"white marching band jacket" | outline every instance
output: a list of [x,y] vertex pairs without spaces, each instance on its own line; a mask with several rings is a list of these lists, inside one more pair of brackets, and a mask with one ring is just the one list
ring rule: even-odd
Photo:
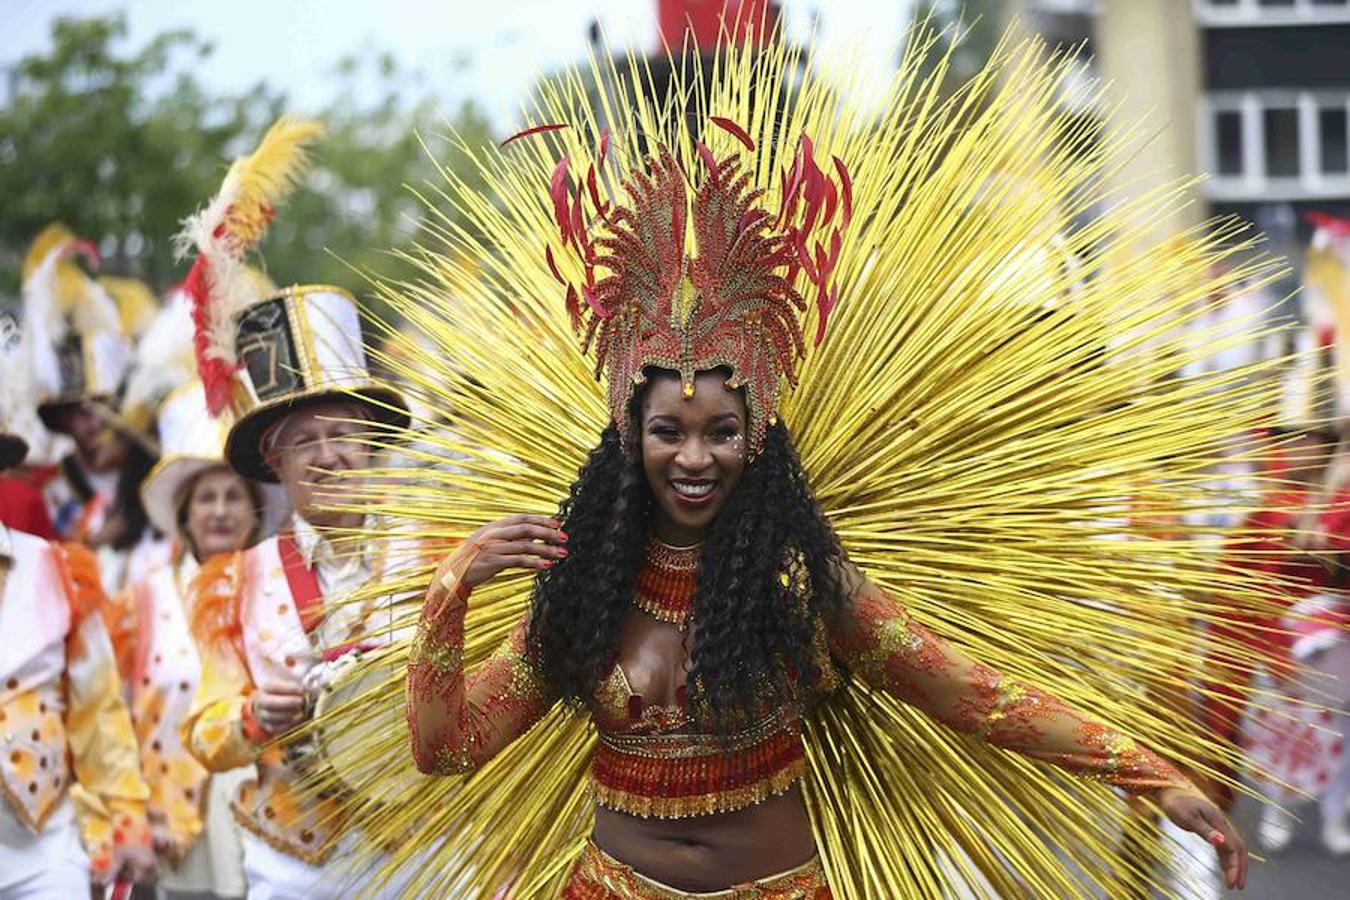
[[[140,774],[136,743],[122,694],[111,643],[99,610],[103,597],[93,556],[84,548],[56,544],[0,526],[0,636],[0,719],[0,794],[0,818],[7,818],[35,836],[70,823],[64,800],[72,792],[90,863],[95,873],[106,873],[111,865],[114,843],[150,845],[145,810],[147,790]],[[8,841],[0,841],[0,871],[13,878],[22,866],[33,872],[43,863]]]

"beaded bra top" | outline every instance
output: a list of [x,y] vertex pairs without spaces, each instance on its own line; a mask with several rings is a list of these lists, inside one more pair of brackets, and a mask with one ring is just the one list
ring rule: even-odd
[[[633,689],[618,659],[596,692],[593,711],[601,735],[591,765],[591,786],[597,805],[636,816],[672,819],[737,811],[787,791],[805,772],[799,705],[770,706],[732,733],[709,734],[698,731],[684,685],[677,686],[674,705],[651,704]],[[686,629],[691,622],[700,548],[674,548],[652,541],[638,576],[635,606],[654,618]]]

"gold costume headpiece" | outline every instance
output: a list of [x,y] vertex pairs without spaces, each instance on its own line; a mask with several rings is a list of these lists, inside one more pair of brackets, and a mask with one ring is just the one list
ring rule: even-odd
[[[812,139],[802,133],[791,166],[782,172],[781,194],[773,211],[761,202],[766,190],[751,183],[755,167],[730,154],[719,160],[702,140],[695,143],[702,176],[691,193],[694,177],[663,145],[621,182],[626,202],[603,200],[596,175],[603,177],[611,137],[604,131],[595,161],[568,192],[569,157],[559,159],[550,181],[550,196],[563,250],[577,257],[585,273],[580,288],[559,273],[551,245],[545,250],[550,272],[566,289],[566,309],[575,328],[584,332],[584,350],[595,349],[597,375],[607,373],[610,415],[622,434],[627,432],[629,400],[650,366],[679,372],[685,398],[693,397],[696,372],[728,368],[727,389],[744,388],[749,417],[748,442],[751,455],[759,451],[766,428],[774,419],[782,377],[794,384],[798,359],[805,354],[802,315],[808,309],[798,281],[814,286],[817,345],[839,296],[833,278],[843,235],[852,217],[852,189],[847,168],[837,156],[832,160],[837,183],[814,162]],[[709,118],[753,154],[757,146],[743,128],[727,118]],[[541,126],[507,140],[562,126]]]

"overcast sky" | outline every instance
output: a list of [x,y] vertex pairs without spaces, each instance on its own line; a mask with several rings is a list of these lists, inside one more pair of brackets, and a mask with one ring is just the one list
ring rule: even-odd
[[[296,113],[312,112],[332,99],[329,73],[336,59],[353,52],[388,49],[410,67],[424,72],[448,111],[473,96],[501,131],[517,122],[516,109],[538,73],[581,57],[586,51],[588,22],[598,18],[614,44],[633,44],[648,50],[656,47],[655,0],[283,0],[0,0],[0,70],[24,55],[47,48],[50,20],[62,15],[95,15],[123,9],[127,14],[131,47],[139,47],[157,32],[187,26],[217,45],[214,54],[203,62],[200,75],[207,86],[234,92],[262,80],[287,87]],[[847,52],[862,67],[884,77],[894,66],[909,0],[783,0],[787,30],[799,40],[809,35],[819,10],[818,43]]]

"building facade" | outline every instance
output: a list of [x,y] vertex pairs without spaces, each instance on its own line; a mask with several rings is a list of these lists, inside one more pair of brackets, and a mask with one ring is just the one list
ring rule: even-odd
[[1271,239],[1275,249],[1296,256],[1311,230],[1304,215],[1314,210],[1350,215],[1350,0],[1011,0],[1008,10],[1055,44],[1084,46],[1093,72],[1118,86],[1112,108],[1103,111],[1112,130],[1121,133],[1144,129],[1152,138],[1144,151],[1125,160],[1120,178],[1138,189],[1157,186],[1189,172],[1204,172],[1208,178],[1195,189],[1195,207],[1161,228],[1170,232],[1195,224],[1209,215],[1234,213],[1257,224]]

